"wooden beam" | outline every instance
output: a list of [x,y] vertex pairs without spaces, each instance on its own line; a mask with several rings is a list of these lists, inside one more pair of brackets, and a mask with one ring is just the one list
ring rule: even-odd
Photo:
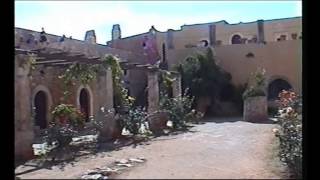
[[37,65],[40,64],[45,64],[59,62],[64,62],[67,60],[51,60],[47,61],[42,61],[34,63]]

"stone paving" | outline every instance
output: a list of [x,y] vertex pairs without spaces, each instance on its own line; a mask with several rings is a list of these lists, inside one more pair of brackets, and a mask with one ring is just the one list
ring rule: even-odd
[[22,172],[27,170],[27,166],[21,166],[16,169],[17,176],[21,178],[78,178],[91,169],[105,167],[110,165],[117,160],[138,157],[144,157],[147,162],[129,168],[113,177],[116,178],[128,178],[132,179],[139,178],[203,178],[213,179],[218,178],[262,178],[267,179],[274,178],[276,179],[283,178],[285,174],[285,169],[276,156],[275,150],[277,145],[277,140],[273,134],[272,129],[278,125],[274,124],[251,123],[242,121],[240,118],[217,118],[205,123],[196,125],[188,132],[155,138],[147,142],[132,146],[124,147],[116,151],[102,152],[77,159],[73,163],[68,163],[62,167],[58,165],[48,168],[44,168],[24,173]]

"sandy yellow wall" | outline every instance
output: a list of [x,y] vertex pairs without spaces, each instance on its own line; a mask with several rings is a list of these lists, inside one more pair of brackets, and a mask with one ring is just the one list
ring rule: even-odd
[[[271,42],[265,45],[261,44],[232,45],[228,45],[215,48],[215,52],[219,63],[226,71],[230,72],[232,76],[232,80],[235,85],[246,83],[250,74],[256,71],[257,67],[263,67],[266,69],[267,73],[266,73],[268,81],[280,77],[289,82],[298,93],[301,93],[302,83],[302,40],[289,40],[291,41],[275,42]],[[180,61],[184,59],[189,55],[196,53],[200,49],[196,48],[191,48],[189,49],[170,51],[168,54],[169,64],[171,68]],[[251,52],[256,56],[253,58],[247,58],[246,55]]]
[[222,41],[222,45],[226,45],[231,44],[231,37],[236,34],[239,34],[242,38],[246,38],[251,39],[253,35],[259,36],[258,35],[258,31],[257,22],[253,22],[255,23],[249,23],[232,25],[226,24],[220,24],[216,25],[216,40],[220,40]]
[[276,37],[280,34],[284,34],[287,35],[287,39],[290,40],[292,39],[291,36],[292,33],[297,33],[299,37],[302,31],[302,18],[293,18],[291,19],[286,19],[270,21],[265,21],[264,24],[265,37],[266,41],[276,41]]

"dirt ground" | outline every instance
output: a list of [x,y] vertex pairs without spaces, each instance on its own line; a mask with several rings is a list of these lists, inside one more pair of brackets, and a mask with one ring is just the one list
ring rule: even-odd
[[229,179],[238,178],[248,179],[252,178],[275,179],[285,178],[286,173],[285,168],[278,159],[276,154],[277,144],[277,140],[274,136],[272,130],[278,125],[272,124],[252,123],[240,121],[240,117],[219,119],[210,119],[210,121],[203,124],[196,125],[187,132],[174,135],[164,136],[158,137],[140,145],[134,146],[127,146],[115,151],[103,152],[82,157],[75,160],[62,166],[60,165],[44,168],[35,169],[32,164],[28,163],[20,166],[16,168],[16,173],[18,177],[25,179],[54,179],[79,178],[89,169],[108,165],[117,160],[127,158],[142,157],[146,158],[146,162],[137,166],[128,169],[114,178],[128,179],[150,178],[152,179],[159,178],[163,179],[176,178],[217,179],[225,178]]

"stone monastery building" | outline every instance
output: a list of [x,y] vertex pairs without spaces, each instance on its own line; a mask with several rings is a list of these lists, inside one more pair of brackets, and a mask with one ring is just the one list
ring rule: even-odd
[[[252,22],[233,24],[223,21],[202,24],[184,25],[178,30],[158,31],[153,25],[148,32],[128,37],[121,37],[121,30],[120,25],[114,25],[112,31],[112,40],[103,45],[97,44],[94,30],[87,31],[84,40],[78,40],[45,33],[46,40],[42,40],[43,33],[17,27],[15,29],[15,151],[16,157],[28,158],[32,152],[30,147],[39,131],[46,128],[51,117],[52,108],[58,105],[63,95],[63,89],[61,81],[58,77],[65,69],[67,65],[74,62],[87,63],[94,63],[99,59],[109,54],[119,57],[121,64],[153,64],[160,63],[165,64],[167,69],[173,70],[174,66],[185,60],[189,56],[199,52],[203,52],[207,47],[212,48],[220,66],[232,75],[232,81],[234,85],[246,84],[251,73],[255,72],[258,67],[265,67],[267,78],[267,94],[270,101],[276,98],[279,91],[283,89],[291,89],[302,94],[302,17],[280,19],[266,20],[260,20]],[[88,85],[77,84],[70,90],[71,94],[68,103],[73,104],[86,114],[88,122],[91,116],[96,116],[101,107],[114,108],[113,96],[112,73],[110,69],[98,75],[96,80]],[[143,100],[148,80],[147,71],[140,69],[124,69],[125,78],[123,77],[130,94],[138,100]],[[33,72],[32,77],[29,77],[28,59],[32,53],[36,55],[36,68]],[[37,113],[34,122],[30,118],[34,109]]]

